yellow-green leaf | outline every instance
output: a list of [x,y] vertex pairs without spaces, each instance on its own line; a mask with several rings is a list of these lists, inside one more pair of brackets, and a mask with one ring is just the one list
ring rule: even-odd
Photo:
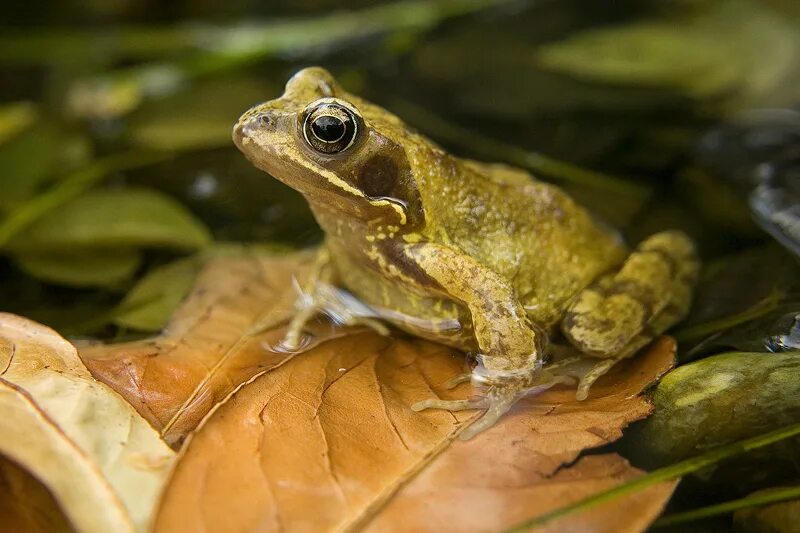
[[91,191],[56,208],[16,235],[5,246],[14,252],[33,251],[37,252],[116,247],[154,247],[187,250],[197,249],[209,243],[211,238],[207,228],[183,206],[164,194],[147,189],[128,188]]

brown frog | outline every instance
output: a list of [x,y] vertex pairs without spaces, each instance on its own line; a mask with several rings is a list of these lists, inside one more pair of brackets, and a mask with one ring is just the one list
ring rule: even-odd
[[[437,408],[453,410],[483,408],[487,412],[461,435],[466,439],[491,425],[527,391],[578,380],[577,397],[584,400],[593,382],[623,358],[627,358],[686,315],[699,266],[692,241],[676,230],[655,234],[629,251],[615,232],[596,221],[558,187],[535,180],[525,171],[498,164],[488,164],[454,157],[382,108],[344,91],[326,70],[308,67],[291,77],[281,97],[256,106],[241,116],[233,131],[234,142],[252,163],[303,194],[327,237],[285,341],[292,347],[299,343],[305,322],[321,311],[345,323],[366,323],[385,334],[387,322],[410,333],[475,353],[478,364],[470,377],[486,387],[483,396],[461,401],[426,400],[411,407],[416,410]],[[546,366],[554,340],[570,348],[574,355]]]

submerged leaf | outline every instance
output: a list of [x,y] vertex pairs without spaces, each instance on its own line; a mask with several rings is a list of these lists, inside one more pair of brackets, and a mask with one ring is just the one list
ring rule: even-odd
[[23,271],[40,280],[73,287],[111,287],[131,278],[141,264],[141,254],[135,249],[91,249],[90,251],[37,253],[33,252],[20,254],[14,257],[16,263]]
[[77,530],[91,532],[147,530],[151,512],[174,454],[143,419],[111,389],[93,379],[78,357],[75,348],[49,328],[14,315],[0,313],[0,423],[0,452],[30,471],[46,485],[58,501]]
[[73,251],[77,248],[142,247],[161,247],[185,250],[192,250],[206,245],[211,239],[209,232],[199,221],[180,204],[161,193],[145,189],[126,188],[119,190],[104,190],[90,191],[51,211],[15,235],[5,246],[13,252],[34,251]]

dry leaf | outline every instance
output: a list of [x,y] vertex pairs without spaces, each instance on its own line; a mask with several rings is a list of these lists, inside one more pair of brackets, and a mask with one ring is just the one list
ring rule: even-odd
[[0,452],[34,474],[49,489],[77,530],[91,532],[147,530],[153,509],[174,455],[147,423],[115,392],[93,379],[81,362],[74,347],[51,329],[26,319],[0,312],[0,448]]
[[[520,404],[494,428],[465,443],[454,439],[475,413],[413,412],[407,406],[431,396],[464,397],[470,388],[449,392],[438,386],[462,370],[462,356],[428,342],[381,338],[371,332],[326,342],[243,386],[208,417],[186,446],[168,486],[156,522],[156,532],[199,531],[328,531],[367,528],[376,531],[493,531],[621,482],[639,472],[614,454],[585,458],[572,467],[565,467],[585,448],[602,445],[619,436],[624,425],[649,413],[650,406],[636,395],[671,364],[674,345],[667,340],[600,383],[594,398],[578,405],[572,391],[559,391]],[[557,528],[584,523],[596,531],[641,531],[657,516],[673,489],[668,482],[652,490],[558,523]]]
[[[225,257],[212,260],[200,275],[196,286],[162,335],[147,341],[89,348],[80,353],[95,375],[117,389],[174,444],[195,429],[182,451],[164,494],[155,522],[155,531],[316,531],[366,529],[373,531],[423,531],[428,530],[495,531],[621,482],[640,473],[619,456],[608,454],[578,458],[582,451],[614,441],[626,425],[649,414],[652,406],[638,394],[673,364],[675,343],[665,337],[633,360],[620,365],[595,385],[589,400],[576,403],[573,389],[558,389],[521,401],[497,426],[464,443],[456,438],[478,412],[410,411],[409,404],[431,397],[462,398],[472,394],[469,384],[447,392],[442,384],[465,369],[464,356],[452,349],[421,340],[331,329],[321,330],[313,343],[294,355],[270,349],[278,343],[297,296],[291,279],[307,270],[309,255],[290,257]],[[666,484],[555,523],[552,528],[585,528],[594,531],[642,531],[658,515],[674,486]],[[259,324],[272,326],[263,333],[254,332]]]
[[[280,328],[293,314],[297,291],[293,280],[306,274],[310,255],[305,253],[287,257],[264,255],[219,257],[211,260],[200,273],[190,294],[173,316],[162,334],[152,339],[121,344],[92,346],[81,349],[81,357],[94,376],[119,392],[159,431],[168,443],[176,445],[195,427],[206,413],[241,383],[261,372],[279,366],[292,354],[275,349],[284,334]],[[326,323],[316,333],[315,342],[337,333]]]
[[28,472],[6,458],[0,456],[0,523],[5,531],[10,531],[16,533],[72,533],[74,530],[53,496],[42,483],[37,480]]

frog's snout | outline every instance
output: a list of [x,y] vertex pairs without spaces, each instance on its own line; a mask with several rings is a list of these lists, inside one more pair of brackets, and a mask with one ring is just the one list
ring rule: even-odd
[[274,118],[267,113],[261,112],[253,109],[243,115],[234,126],[232,134],[232,138],[237,147],[241,150],[247,144],[248,139],[252,139],[254,132],[261,130],[267,130],[273,127],[275,123]]

